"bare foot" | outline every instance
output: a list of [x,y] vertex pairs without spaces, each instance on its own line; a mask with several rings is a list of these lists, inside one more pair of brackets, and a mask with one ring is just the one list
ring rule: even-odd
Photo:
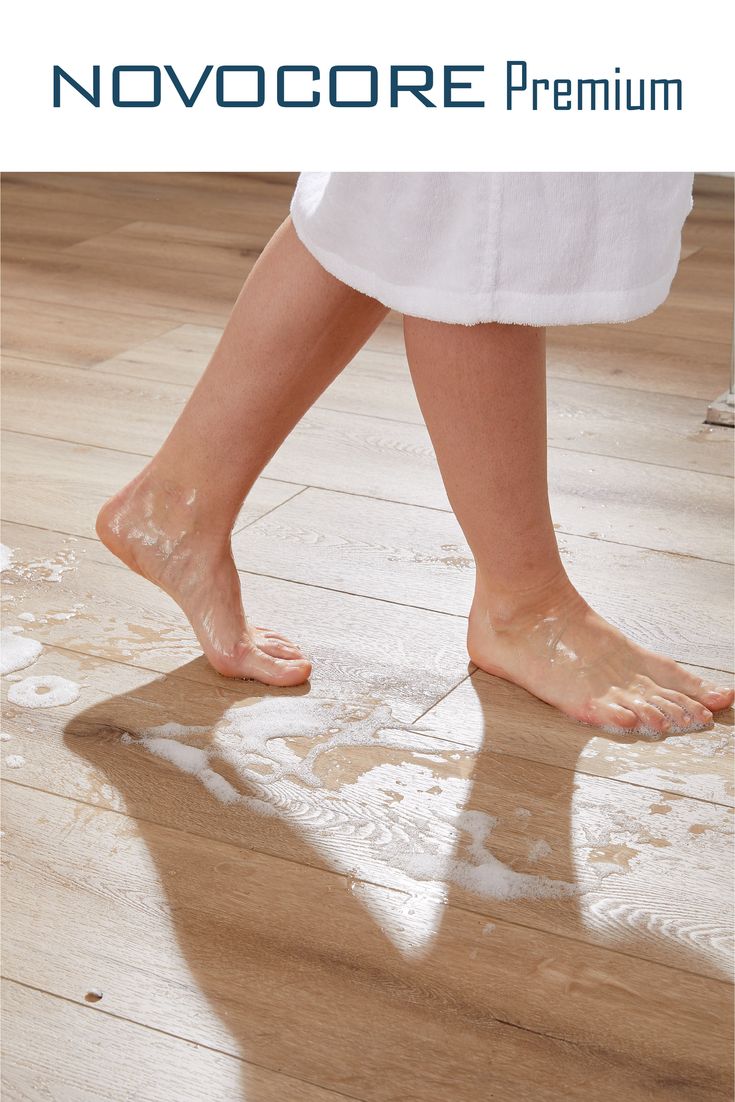
[[566,578],[539,592],[499,603],[488,598],[479,579],[469,620],[468,649],[472,661],[487,672],[512,681],[576,720],[605,729],[654,734],[701,729],[711,724],[713,712],[730,707],[734,691],[718,687],[686,671],[672,660],[652,653],[634,643],[592,610]]
[[231,677],[257,680],[271,685],[292,686],[308,680],[312,666],[294,643],[277,633],[249,625],[243,610],[239,577],[231,553],[229,532],[217,532],[202,516],[195,492],[170,484],[158,482],[148,468],[102,507],[97,520],[97,533],[104,544],[131,569],[156,584],[177,602],[185,613],[209,662],[219,673]]

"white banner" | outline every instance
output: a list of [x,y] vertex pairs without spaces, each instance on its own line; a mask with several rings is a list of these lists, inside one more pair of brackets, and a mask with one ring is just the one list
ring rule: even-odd
[[647,170],[725,170],[733,168],[729,127],[733,119],[731,6],[716,0],[618,0],[614,3],[538,0],[501,4],[428,0],[376,0],[364,5],[334,0],[264,2],[131,0],[122,7],[85,0],[24,3],[13,0],[3,16],[2,104],[4,117],[2,163],[5,170]]

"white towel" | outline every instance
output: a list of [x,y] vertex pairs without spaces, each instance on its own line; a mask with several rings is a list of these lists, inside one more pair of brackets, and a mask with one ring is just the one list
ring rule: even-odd
[[297,235],[321,265],[338,279],[400,312],[443,322],[469,324],[493,321],[541,326],[630,320],[652,311],[665,299],[678,264],[682,224],[691,208],[692,173],[301,173],[290,209]]

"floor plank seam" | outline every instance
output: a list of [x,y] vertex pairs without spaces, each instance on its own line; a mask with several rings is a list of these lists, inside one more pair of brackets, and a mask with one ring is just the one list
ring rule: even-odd
[[2,973],[3,980],[49,998],[55,999],[82,1010],[104,1014],[107,1018],[128,1023],[139,1028],[224,1057],[254,1068],[258,1068],[285,1080],[307,1084],[332,1095],[336,1098],[345,1098],[353,1102],[365,1102],[361,1097],[336,1091],[313,1080],[305,1079],[249,1059],[244,1055],[197,1040],[180,1035],[150,1024],[111,1011],[99,1005],[91,1005],[74,999]]
[[235,536],[251,527],[254,524],[268,516],[275,511],[291,502],[306,491],[309,487],[304,485],[299,487],[294,493],[284,500],[274,505],[259,515],[253,518],[238,528],[233,528],[232,536]]
[[458,682],[449,688],[433,703],[428,707],[410,724],[414,726],[420,722],[426,715],[440,705],[444,700],[461,686],[471,679],[472,675],[477,671],[478,667],[470,662],[470,668],[466,674],[462,676]]

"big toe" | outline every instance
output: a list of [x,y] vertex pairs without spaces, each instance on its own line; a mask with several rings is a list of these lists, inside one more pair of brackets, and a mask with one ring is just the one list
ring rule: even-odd
[[732,706],[735,695],[735,690],[718,685],[711,681],[705,680],[686,670],[672,660],[657,660],[656,666],[651,671],[651,676],[658,686],[667,690],[666,695],[670,696],[672,691],[680,696],[688,696],[690,703],[693,701],[711,712],[724,710]]
[[702,687],[701,691],[697,694],[697,699],[711,711],[719,711],[731,707],[735,698],[735,690],[721,688],[709,683],[705,683]]

